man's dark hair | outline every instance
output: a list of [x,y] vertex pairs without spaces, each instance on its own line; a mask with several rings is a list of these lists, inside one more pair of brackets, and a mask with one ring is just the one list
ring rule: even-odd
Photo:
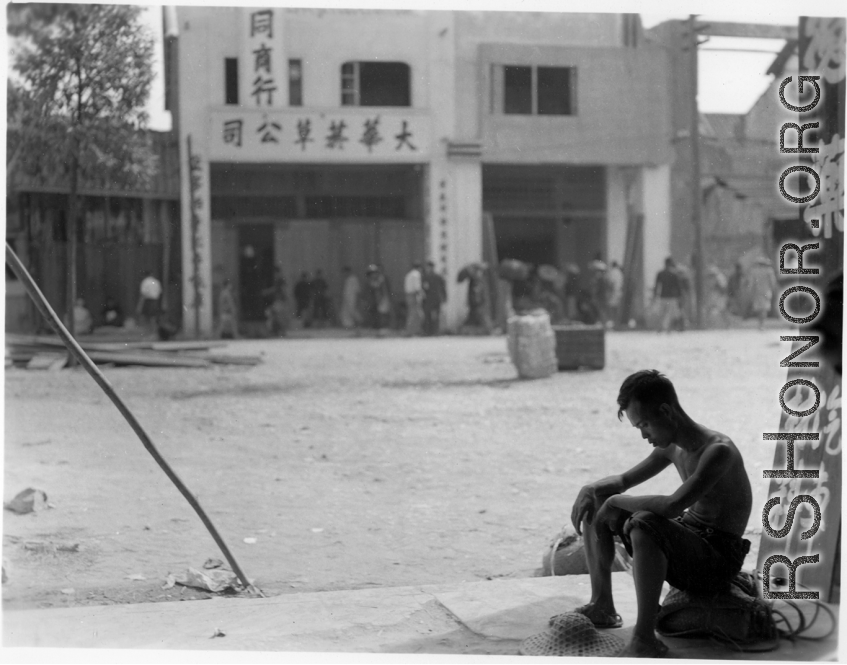
[[673,385],[667,377],[656,370],[642,370],[631,375],[625,379],[621,386],[617,400],[619,406],[618,418],[622,419],[623,414],[633,400],[637,400],[642,405],[655,412],[661,404],[678,405],[678,398]]

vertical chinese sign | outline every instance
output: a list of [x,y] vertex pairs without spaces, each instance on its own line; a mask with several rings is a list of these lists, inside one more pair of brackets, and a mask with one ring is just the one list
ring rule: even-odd
[[[239,64],[241,85],[239,98],[243,107],[251,109],[270,109],[285,106],[287,102],[287,75],[282,44],[282,31],[281,8],[242,8],[243,49]],[[270,124],[267,129],[268,135],[273,136],[274,129]]]
[[200,157],[192,152],[192,142],[190,134],[186,139],[187,154],[189,171],[189,195],[191,239],[191,263],[192,273],[189,280],[192,285],[192,305],[194,312],[194,326],[195,334],[199,335],[201,329],[200,324],[200,311],[203,304],[203,291],[204,283],[200,271],[202,259],[200,234],[202,221],[200,214],[203,205],[202,192],[203,184],[202,180],[203,172]]
[[[783,107],[800,115],[796,123],[782,124],[780,153],[797,153],[799,164],[785,169],[808,173],[811,194],[791,197],[780,180],[781,194],[798,205],[800,218],[814,239],[798,240],[781,249],[780,275],[797,275],[796,282],[785,290],[789,297],[805,299],[815,310],[807,316],[786,313],[797,305],[783,294],[779,311],[787,321],[800,325],[799,335],[781,337],[782,342],[793,342],[790,355],[785,347],[781,366],[790,368],[779,399],[782,407],[779,432],[764,434],[764,438],[777,444],[773,468],[763,473],[770,481],[768,497],[762,516],[763,532],[759,557],[765,590],[774,598],[816,598],[831,602],[840,602],[841,472],[841,416],[842,394],[839,345],[836,356],[820,350],[841,339],[843,260],[845,93],[845,19],[802,17],[798,26],[800,76],[783,84],[780,94]],[[796,147],[786,149],[783,137],[787,124],[797,134]]]

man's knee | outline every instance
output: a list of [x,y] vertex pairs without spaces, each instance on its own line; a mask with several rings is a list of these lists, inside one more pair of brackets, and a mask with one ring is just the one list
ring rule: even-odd
[[633,541],[647,538],[654,541],[653,535],[655,532],[654,526],[666,519],[650,511],[642,510],[634,513],[629,519],[625,527],[625,532]]

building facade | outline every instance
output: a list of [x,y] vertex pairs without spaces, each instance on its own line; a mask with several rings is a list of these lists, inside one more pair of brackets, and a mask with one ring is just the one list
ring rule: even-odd
[[[96,326],[104,325],[103,308],[110,300],[128,317],[134,316],[139,297],[139,284],[147,271],[152,271],[162,282],[166,317],[177,324],[181,322],[182,298],[179,192],[179,154],[172,133],[148,131],[145,137],[156,159],[156,170],[147,186],[133,190],[120,187],[104,178],[96,181],[83,178],[78,191],[77,248],[77,295],[84,300]],[[72,306],[68,301],[68,203],[70,187],[67,178],[56,176],[33,177],[13,168],[7,180],[6,215],[6,241],[12,247],[40,287],[51,306],[61,315],[71,312]],[[6,276],[6,331],[11,332],[33,332],[50,329],[8,266]]]
[[629,264],[631,282],[639,284],[632,308],[643,306],[645,275],[654,275],[670,251],[670,108],[666,90],[668,55],[664,49],[643,42],[637,17],[631,15],[266,8],[177,7],[170,30],[179,32],[171,92],[181,154],[184,328],[187,335],[213,333],[215,294],[225,278],[234,282],[242,320],[261,319],[261,290],[272,284],[277,265],[291,286],[301,272],[322,270],[338,303],[343,265],[362,275],[368,263],[382,264],[397,300],[402,299],[402,277],[414,261],[432,260],[448,284],[446,325],[456,328],[465,316],[465,285],[455,280],[463,265],[484,259],[484,218],[492,219],[497,256],[542,264],[587,266],[596,256]]

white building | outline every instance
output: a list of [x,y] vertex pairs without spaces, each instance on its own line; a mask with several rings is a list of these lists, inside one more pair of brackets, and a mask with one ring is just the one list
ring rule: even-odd
[[396,292],[413,260],[433,260],[448,282],[447,326],[458,326],[465,313],[465,285],[455,282],[462,265],[483,258],[484,213],[490,213],[499,256],[541,263],[586,265],[596,256],[637,265],[640,293],[670,252],[669,186],[670,139],[665,50],[642,42],[639,23],[634,15],[435,11],[331,10],[281,8],[177,7],[178,44],[171,106],[180,138],[183,230],[184,326],[187,333],[211,334],[215,288],[227,277],[235,283],[243,319],[260,318],[259,290],[272,282],[274,264],[280,263],[290,286],[301,271],[323,270],[337,303],[344,264],[361,274],[368,263],[382,263]]

